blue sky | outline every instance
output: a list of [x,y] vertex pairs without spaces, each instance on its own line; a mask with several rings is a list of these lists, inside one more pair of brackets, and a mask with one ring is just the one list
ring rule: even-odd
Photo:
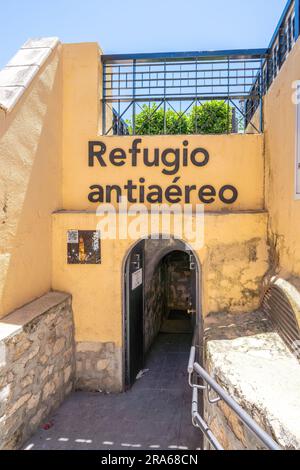
[[28,37],[59,36],[63,42],[81,42],[98,41],[105,53],[154,52],[267,47],[287,0],[104,0],[0,0],[1,27],[0,32],[0,66],[2,68]]

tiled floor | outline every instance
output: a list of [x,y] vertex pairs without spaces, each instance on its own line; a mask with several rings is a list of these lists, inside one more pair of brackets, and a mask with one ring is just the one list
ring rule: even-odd
[[201,435],[199,430],[193,428],[190,415],[191,403],[191,390],[187,384],[187,375],[186,371],[191,341],[190,335],[180,334],[160,334],[148,357],[145,368],[150,370],[126,393],[118,395],[108,395],[80,392],[73,393],[63,404],[49,420],[53,422],[53,426],[48,430],[41,429],[30,439],[24,448],[31,449],[139,449],[198,449],[201,442]]

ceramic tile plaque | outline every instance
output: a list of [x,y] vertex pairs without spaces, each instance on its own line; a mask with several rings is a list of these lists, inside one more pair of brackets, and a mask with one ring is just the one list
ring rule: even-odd
[[82,230],[69,230],[67,233],[67,258],[68,264],[101,264],[101,246],[100,231]]

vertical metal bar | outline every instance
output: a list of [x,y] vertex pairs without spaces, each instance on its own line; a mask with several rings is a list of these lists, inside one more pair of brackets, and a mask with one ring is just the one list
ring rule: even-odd
[[166,134],[167,133],[166,122],[166,61],[164,61],[164,132],[162,133]]
[[[122,131],[122,126],[119,124],[121,124],[120,122],[121,118],[120,117],[121,113],[120,106],[120,98],[118,101],[118,112],[117,127],[117,135],[120,135],[120,128]],[[122,135],[122,132],[121,133]]]
[[295,36],[295,40],[296,42],[300,34],[300,0],[295,0]]
[[[117,135],[119,135],[120,131],[120,114],[121,116],[120,109],[120,99],[118,101],[118,108],[117,125]],[[121,73],[121,69],[119,65],[118,70],[118,97],[120,98],[120,89]]]
[[260,64],[261,62],[260,71],[260,83],[259,90],[260,108],[260,131],[262,134],[263,130],[263,93],[262,88],[263,84],[263,80],[262,76],[263,72],[263,61],[261,58]]
[[136,104],[135,100],[136,96],[136,61],[134,58],[133,63],[133,87],[132,91],[133,99],[133,135],[135,135],[136,127]]
[[106,64],[104,61],[103,65],[103,69],[102,74],[103,74],[102,79],[103,83],[102,84],[102,134],[105,135],[106,135],[106,86],[105,88],[106,80]]
[[227,86],[228,97],[227,104],[227,134],[229,134],[230,113],[229,111],[230,107],[230,59],[228,56],[228,61],[227,66],[228,70],[227,81],[228,85]]
[[195,122],[196,127],[195,129],[195,133],[198,134],[198,114],[197,110],[198,104],[198,58],[196,58],[196,95],[195,116],[196,124]]
[[278,62],[279,70],[280,70],[283,63],[284,63],[285,57],[285,51],[284,46],[285,48],[284,41],[284,36],[285,32],[284,29],[284,25],[282,25],[278,33],[278,41],[279,45],[278,50]]

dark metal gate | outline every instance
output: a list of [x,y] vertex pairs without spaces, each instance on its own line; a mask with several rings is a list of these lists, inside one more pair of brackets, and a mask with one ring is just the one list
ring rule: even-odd
[[126,298],[127,310],[125,329],[126,355],[126,370],[125,383],[126,387],[130,387],[135,381],[137,375],[144,365],[144,278],[144,241],[142,241],[134,247],[127,262],[126,271]]

